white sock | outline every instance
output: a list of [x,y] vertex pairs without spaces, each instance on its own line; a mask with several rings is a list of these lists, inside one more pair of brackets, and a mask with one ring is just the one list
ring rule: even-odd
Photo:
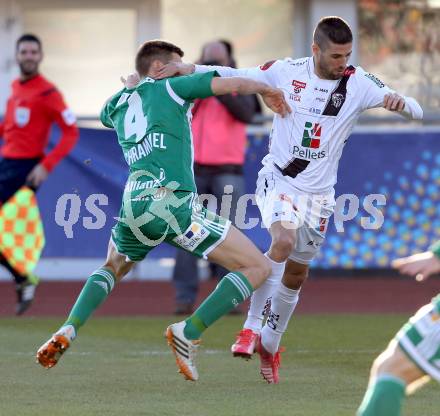
[[261,341],[265,349],[272,354],[274,354],[278,351],[282,335],[286,330],[291,316],[298,302],[300,289],[297,290],[289,289],[281,282],[272,297],[271,308],[269,315],[263,328],[261,331]]
[[62,335],[66,337],[71,343],[76,337],[76,333],[75,328],[71,325],[64,325],[66,326],[62,326],[56,333],[58,335]]
[[282,276],[283,276],[286,262],[285,261],[280,263],[273,261],[266,252],[265,255],[268,259],[271,265],[272,271],[271,275],[267,279],[258,289],[253,292],[250,302],[247,319],[243,328],[250,329],[256,333],[260,333],[266,309],[268,308],[268,303],[281,280]]

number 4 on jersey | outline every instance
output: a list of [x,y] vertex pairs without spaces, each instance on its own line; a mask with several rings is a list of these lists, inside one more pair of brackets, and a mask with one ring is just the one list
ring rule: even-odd
[[134,91],[128,99],[128,108],[125,115],[124,120],[124,125],[125,139],[128,140],[135,136],[135,142],[137,143],[143,139],[146,133],[147,127],[148,126],[147,119],[143,112],[142,100],[140,96],[137,91]]

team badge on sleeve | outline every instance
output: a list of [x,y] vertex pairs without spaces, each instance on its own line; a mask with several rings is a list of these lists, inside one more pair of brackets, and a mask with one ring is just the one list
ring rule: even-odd
[[76,117],[74,114],[70,109],[66,108],[61,114],[64,121],[68,126],[73,125],[76,121]]

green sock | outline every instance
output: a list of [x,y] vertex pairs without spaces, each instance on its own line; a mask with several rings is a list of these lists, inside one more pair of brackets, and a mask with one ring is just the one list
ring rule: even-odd
[[250,296],[254,289],[245,276],[239,272],[231,272],[226,275],[219,283],[215,289],[193,314],[185,321],[186,325],[184,329],[184,335],[189,339],[197,339],[201,337],[202,332],[220,318],[226,314]]
[[358,411],[357,416],[400,416],[402,403],[405,393],[406,385],[404,381],[392,375],[387,375],[385,374],[378,377],[374,384],[367,390],[362,403]]
[[115,277],[111,271],[102,268],[95,271],[88,279],[76,301],[63,327],[67,325],[72,325],[77,333],[79,328],[84,324],[91,315],[109,295],[114,286],[115,281]]

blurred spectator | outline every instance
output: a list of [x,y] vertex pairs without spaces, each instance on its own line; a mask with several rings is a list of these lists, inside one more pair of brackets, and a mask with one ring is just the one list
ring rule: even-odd
[[[78,136],[75,117],[67,107],[59,90],[50,82],[39,73],[39,66],[43,57],[42,45],[39,38],[31,34],[25,34],[18,39],[16,45],[16,60],[20,70],[20,77],[12,82],[12,93],[8,100],[4,121],[0,125],[0,139],[3,139],[0,162],[0,206],[6,203],[22,186],[26,185],[35,191],[45,180],[54,167],[67,155],[76,143]],[[0,253],[0,263],[9,270],[14,277],[17,295],[17,314],[23,313],[29,306],[34,297],[35,287],[38,281],[34,276],[22,274],[13,267],[6,253]],[[45,156],[45,149],[48,143],[50,127],[54,121],[60,126],[61,136],[59,143]]]
[[423,107],[436,113],[440,103],[440,79],[439,75],[440,63],[440,37],[438,28],[440,23],[440,8],[436,7],[433,2],[426,1],[366,0],[359,0],[359,57],[361,66],[368,67],[370,71],[387,80],[393,80],[395,88],[406,95],[413,95]]
[[[198,100],[194,103],[192,127],[195,157],[194,171],[197,188],[199,195],[207,194],[215,196],[217,203],[217,213],[228,218],[234,223],[237,200],[245,193],[245,186],[243,173],[246,145],[246,123],[250,123],[256,113],[261,113],[261,108],[256,96],[223,95],[202,100]],[[197,258],[186,252],[179,250],[176,255],[176,262],[173,274],[173,281],[176,291],[176,314],[186,314],[191,313],[198,293],[199,279],[197,264]],[[199,63],[207,65],[236,66],[233,54],[233,47],[229,41],[221,40],[207,43],[203,47]],[[228,212],[219,212],[223,196],[232,197],[231,208]],[[228,272],[216,266],[209,269],[214,276],[223,276]]]

